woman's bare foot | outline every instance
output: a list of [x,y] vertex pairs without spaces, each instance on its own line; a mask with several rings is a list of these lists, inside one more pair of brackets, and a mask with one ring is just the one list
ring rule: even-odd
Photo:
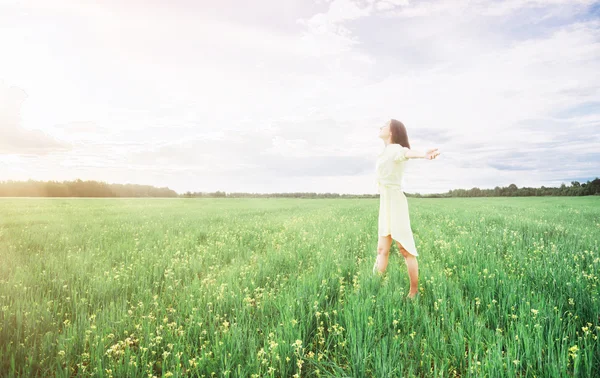
[[407,298],[413,299],[418,293],[419,292],[409,292],[409,295],[408,293]]

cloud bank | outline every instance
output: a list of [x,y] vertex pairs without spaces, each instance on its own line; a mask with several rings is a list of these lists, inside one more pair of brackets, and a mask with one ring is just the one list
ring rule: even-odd
[[[175,2],[147,5],[117,2],[89,5],[63,0],[50,3],[38,1],[0,3],[0,22],[8,32],[0,35],[0,51],[11,51],[0,63],[0,74],[7,84],[3,90],[0,136],[0,174],[13,179],[90,179],[169,186],[178,191],[304,191],[375,194],[374,159],[384,144],[377,137],[379,127],[389,118],[400,119],[407,127],[413,149],[439,148],[442,154],[436,161],[413,160],[406,166],[405,191],[427,193],[474,187],[487,188],[514,183],[520,186],[556,186],[574,179],[585,180],[598,176],[600,137],[600,26],[600,6],[595,1],[413,1],[399,0],[267,1],[252,5]],[[26,102],[18,93],[13,87],[23,88],[28,94]]]

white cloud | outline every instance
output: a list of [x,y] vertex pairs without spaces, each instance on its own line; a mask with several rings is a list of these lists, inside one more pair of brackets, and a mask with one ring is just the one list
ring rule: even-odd
[[68,150],[70,147],[67,143],[58,140],[37,130],[29,130],[22,127],[20,111],[22,103],[26,100],[27,94],[19,88],[12,86],[8,86],[0,81],[0,154],[45,154],[56,151]]

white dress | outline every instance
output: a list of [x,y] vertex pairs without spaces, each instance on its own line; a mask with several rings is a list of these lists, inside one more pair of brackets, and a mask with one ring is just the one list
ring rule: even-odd
[[378,236],[384,236],[391,235],[392,238],[400,243],[402,247],[414,256],[418,256],[410,223],[407,199],[402,189],[401,184],[405,166],[407,160],[405,154],[409,149],[398,144],[389,143],[378,156],[376,166],[376,171],[378,190],[380,197],[380,203],[378,223]]

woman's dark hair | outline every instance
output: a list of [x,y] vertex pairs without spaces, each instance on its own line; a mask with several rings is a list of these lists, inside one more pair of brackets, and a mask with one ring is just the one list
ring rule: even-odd
[[390,130],[392,137],[391,143],[399,144],[404,147],[410,148],[410,146],[407,133],[406,128],[403,123],[395,119],[391,119],[390,124]]

